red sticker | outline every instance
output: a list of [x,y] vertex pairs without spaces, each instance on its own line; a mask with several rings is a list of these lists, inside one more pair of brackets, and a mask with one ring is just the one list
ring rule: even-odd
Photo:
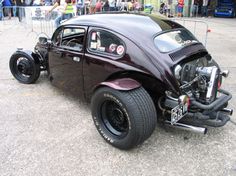
[[121,45],[120,44],[117,48],[117,53],[118,55],[122,55],[124,52],[124,47]]
[[117,45],[115,44],[111,44],[109,47],[109,52],[112,53],[116,50]]

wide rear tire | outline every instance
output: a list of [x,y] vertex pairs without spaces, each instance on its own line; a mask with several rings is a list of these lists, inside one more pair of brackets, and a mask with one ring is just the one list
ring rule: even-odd
[[120,91],[107,87],[102,87],[97,90],[93,96],[91,102],[92,116],[96,127],[99,132],[104,139],[110,144],[120,149],[124,149],[125,150],[130,149],[140,144],[150,137],[154,130],[156,126],[157,120],[157,115],[155,107],[153,102],[151,98],[144,88],[141,87],[133,90],[127,91]]
[[16,52],[11,56],[9,64],[10,70],[13,76],[20,82],[25,84],[29,84],[33,83],[39,78],[40,74],[40,64],[38,63],[36,64],[35,60],[31,57],[29,56],[25,53],[18,53]]

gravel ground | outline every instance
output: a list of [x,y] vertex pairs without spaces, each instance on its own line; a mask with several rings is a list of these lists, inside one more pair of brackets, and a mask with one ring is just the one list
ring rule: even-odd
[[[42,74],[39,80],[34,85],[25,85],[21,84],[14,79],[10,73],[8,63],[10,55],[15,51],[16,47],[20,47],[32,49],[36,41],[36,34],[23,26],[15,22],[10,24],[6,22],[0,24],[0,103],[0,176],[16,176],[21,175],[30,176],[53,175],[51,176],[88,175],[149,175],[200,176],[221,176],[236,175],[236,125],[230,122],[222,128],[209,128],[207,135],[201,135],[176,129],[164,128],[158,125],[152,136],[140,146],[130,151],[122,151],[115,148],[106,143],[100,136],[96,130],[91,117],[89,105],[53,87],[48,80],[46,74]],[[229,19],[212,18],[208,19],[199,19],[206,21],[212,31],[209,35],[207,47],[213,56],[224,69],[229,69],[231,73],[229,77],[224,82],[224,87],[232,93],[234,97],[231,101],[229,106],[235,109],[236,105],[236,82],[235,78],[236,72],[236,19]],[[231,120],[236,121],[235,115],[233,115]]]

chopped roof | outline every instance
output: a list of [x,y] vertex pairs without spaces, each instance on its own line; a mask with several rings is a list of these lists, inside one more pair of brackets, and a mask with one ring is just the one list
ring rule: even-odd
[[161,18],[156,15],[131,14],[129,13],[120,13],[116,14],[105,14],[85,15],[76,17],[71,19],[64,23],[62,24],[65,25],[86,25],[90,26],[103,27],[108,29],[113,30],[126,36],[132,36],[136,38],[135,34],[140,37],[140,36],[149,37],[154,35],[162,31],[169,30],[175,28],[182,28],[182,26],[172,21],[162,18]]

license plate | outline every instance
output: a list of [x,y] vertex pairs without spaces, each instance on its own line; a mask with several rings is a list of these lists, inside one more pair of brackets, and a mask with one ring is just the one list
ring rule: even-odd
[[171,123],[172,125],[179,121],[179,120],[187,114],[188,107],[187,103],[185,104],[180,104],[171,110]]

